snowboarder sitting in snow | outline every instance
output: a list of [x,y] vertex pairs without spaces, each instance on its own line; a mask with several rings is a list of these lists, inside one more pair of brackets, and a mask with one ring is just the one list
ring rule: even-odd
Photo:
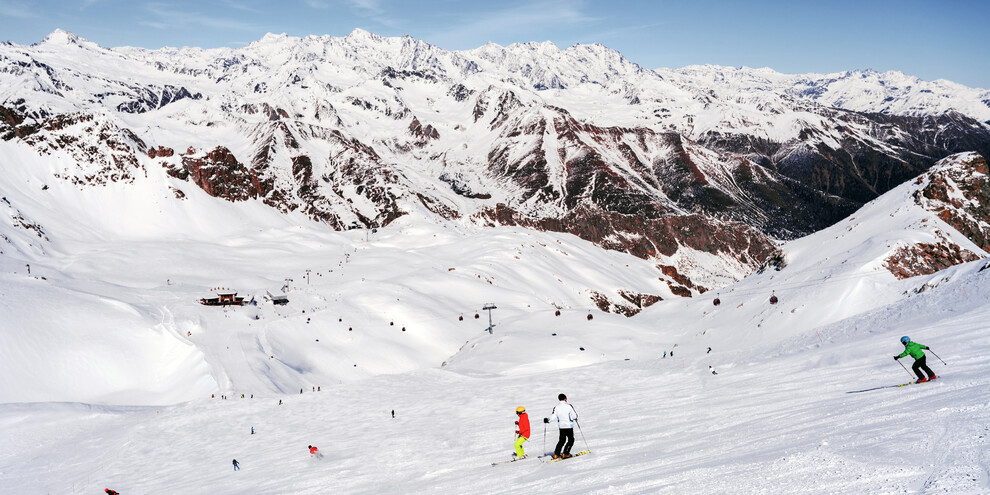
[[108,495],[119,495],[119,493],[117,491],[107,488],[106,487],[105,492]]
[[577,419],[577,415],[573,408],[567,402],[567,396],[562,393],[558,395],[559,404],[554,408],[549,418],[544,418],[544,423],[549,423],[551,418],[555,418],[559,431],[559,438],[555,448],[553,457],[554,459],[571,457],[570,451],[574,442],[573,427]]
[[[936,379],[937,377],[931,369],[926,364],[926,356],[923,351],[930,349],[927,346],[911,341],[908,336],[903,336],[900,340],[905,347],[904,352],[894,357],[895,361],[903,357],[909,355],[915,359],[912,369],[919,378],[916,383],[922,383],[927,381]],[[922,370],[929,376],[927,377],[923,374]]]
[[515,453],[512,455],[518,459],[526,457],[522,445],[530,436],[530,424],[529,419],[524,407],[520,406],[516,408],[516,412],[518,419],[515,423],[517,437],[515,443]]

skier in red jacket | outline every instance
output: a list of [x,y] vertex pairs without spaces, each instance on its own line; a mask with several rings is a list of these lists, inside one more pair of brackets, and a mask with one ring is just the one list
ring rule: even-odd
[[518,419],[515,423],[517,426],[515,433],[517,434],[517,438],[515,442],[515,451],[514,456],[517,460],[526,457],[522,446],[525,441],[527,441],[530,435],[530,424],[529,419],[524,407],[517,407],[516,412]]
[[316,458],[318,459],[322,459],[323,455],[319,451],[317,447],[310,445],[308,446],[311,456]]

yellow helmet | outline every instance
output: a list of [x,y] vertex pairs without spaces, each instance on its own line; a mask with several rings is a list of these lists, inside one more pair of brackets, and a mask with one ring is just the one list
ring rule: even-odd
[[525,412],[525,408],[521,406],[520,406],[516,408],[516,412],[519,413]]

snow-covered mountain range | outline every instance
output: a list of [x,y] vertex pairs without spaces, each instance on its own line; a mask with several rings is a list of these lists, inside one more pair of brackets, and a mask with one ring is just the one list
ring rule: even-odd
[[385,38],[358,29],[346,37],[269,35],[240,49],[104,48],[59,29],[35,45],[0,44],[0,132],[6,147],[27,145],[51,164],[52,180],[87,186],[155,180],[162,189],[158,196],[182,201],[194,187],[223,200],[260,202],[281,212],[298,212],[338,229],[382,227],[402,216],[573,233],[596,244],[657,261],[672,289],[688,295],[740,278],[776,254],[775,240],[793,238],[829,226],[868,200],[927,169],[937,160],[956,151],[990,152],[990,92],[942,81],[926,82],[896,72],[788,75],[770,71],[709,66],[647,70],[602,45],[578,45],[562,50],[550,43],[491,44],[469,51],[449,51],[409,37]]

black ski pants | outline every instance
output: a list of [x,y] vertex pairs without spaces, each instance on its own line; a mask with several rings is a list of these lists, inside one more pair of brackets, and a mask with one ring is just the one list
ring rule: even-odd
[[574,442],[573,428],[559,428],[559,439],[554,450],[554,454],[558,456],[562,454],[570,455],[570,452]]
[[922,357],[916,360],[912,366],[913,370],[920,380],[926,376],[922,373],[922,369],[928,376],[928,378],[934,377],[935,373],[926,365],[926,356],[922,356]]

